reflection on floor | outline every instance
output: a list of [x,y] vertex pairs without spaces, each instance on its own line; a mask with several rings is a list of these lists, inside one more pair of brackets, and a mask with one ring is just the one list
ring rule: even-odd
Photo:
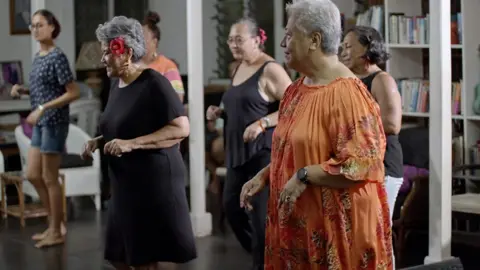
[[[103,260],[103,247],[105,216],[105,212],[95,212],[92,202],[88,199],[86,205],[82,205],[81,210],[71,211],[76,213],[74,219],[68,223],[68,233],[66,245],[42,250],[36,249],[31,239],[32,235],[45,229],[45,221],[40,219],[28,221],[25,230],[20,228],[18,219],[9,218],[6,222],[0,218],[0,270],[91,270],[114,269]],[[214,200],[210,197],[208,208],[212,210],[214,222],[214,235],[197,239],[198,258],[190,263],[180,266],[177,270],[250,270],[250,257],[240,246],[231,233],[222,234],[219,229],[219,217],[218,200]],[[416,235],[411,237],[406,249],[404,266],[423,264],[423,260],[427,254],[428,244],[428,235]],[[452,247],[453,256],[461,256],[465,269],[478,269],[477,255],[471,254],[476,252],[464,248]],[[468,260],[467,256],[473,260]]]
[[[69,222],[67,242],[64,247],[54,247],[43,250],[36,249],[31,238],[32,234],[42,231],[45,227],[43,220],[32,220],[27,222],[27,227],[22,230],[17,219],[8,218],[7,222],[3,221],[0,228],[0,270],[91,270],[114,269],[103,260],[103,241],[104,235],[105,213],[96,213],[92,208],[82,211],[74,221]],[[223,270],[242,270],[249,269],[250,257],[240,246],[231,234],[224,235],[216,232],[213,236],[197,239],[197,244],[199,257],[190,263],[180,266],[178,270]]]

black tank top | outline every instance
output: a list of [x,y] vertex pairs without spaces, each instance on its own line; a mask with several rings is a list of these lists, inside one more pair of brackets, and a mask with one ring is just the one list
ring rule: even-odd
[[[386,150],[384,160],[385,170],[385,174],[392,177],[401,178],[403,177],[403,155],[401,146],[399,140],[398,135],[386,134]],[[367,89],[371,92],[372,85],[373,79],[382,71],[378,71],[368,76],[361,79],[364,84],[366,85]]]
[[[279,102],[270,103],[263,98],[259,92],[259,81],[266,65],[272,61],[268,61],[263,64],[252,76],[242,83],[236,86],[231,85],[230,89],[226,91],[222,98],[222,102],[224,106],[224,115],[225,121],[224,132],[226,156],[226,164],[227,168],[234,168],[242,165],[254,157],[257,153],[271,150],[273,128],[268,128],[253,141],[245,143],[243,139],[243,134],[245,130],[249,125],[278,110]],[[231,81],[235,76],[236,70]]]

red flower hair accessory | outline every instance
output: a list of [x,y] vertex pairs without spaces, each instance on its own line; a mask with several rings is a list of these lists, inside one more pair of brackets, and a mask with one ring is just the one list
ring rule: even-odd
[[112,54],[116,55],[120,55],[125,53],[125,42],[123,38],[121,37],[117,37],[110,41],[109,47]]
[[259,32],[260,40],[261,44],[264,44],[266,42],[267,38],[266,32],[262,29],[260,27]]

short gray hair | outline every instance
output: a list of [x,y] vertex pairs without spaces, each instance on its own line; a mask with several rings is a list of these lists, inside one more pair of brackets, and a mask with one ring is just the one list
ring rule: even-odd
[[[258,24],[257,21],[250,17],[244,17],[240,19],[233,25],[243,24],[246,25],[249,30],[249,31],[253,38],[254,37],[260,36],[260,29]],[[260,42],[259,47],[263,52],[265,49],[265,44],[261,43]]]
[[239,24],[243,24],[247,25],[248,28],[251,34],[251,35],[255,37],[259,35],[259,30],[258,23],[252,18],[248,17],[244,17],[236,21],[235,25]]
[[100,24],[96,30],[96,36],[99,41],[105,43],[109,44],[110,41],[118,37],[122,37],[124,39],[126,47],[131,48],[133,52],[132,61],[136,62],[143,58],[146,53],[145,43],[143,29],[141,24],[137,20],[125,17],[126,16],[118,16],[103,24]]
[[289,18],[294,19],[294,24],[298,30],[302,31],[306,34],[310,34],[314,32],[319,32],[322,38],[321,47],[324,54],[337,54],[339,47],[342,33],[341,24],[341,16],[338,7],[330,0],[293,0],[293,3],[287,4],[286,9]]

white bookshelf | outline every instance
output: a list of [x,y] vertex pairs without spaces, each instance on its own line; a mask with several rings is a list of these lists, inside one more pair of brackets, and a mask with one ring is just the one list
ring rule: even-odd
[[[479,29],[480,21],[480,17],[477,12],[480,11],[480,1],[464,0],[450,0],[453,1],[460,1],[460,5],[461,21],[459,29],[461,32],[461,44],[451,44],[452,54],[461,53],[461,62],[462,72],[461,77],[460,110],[459,114],[452,113],[452,119],[463,122],[463,136],[464,162],[470,164],[470,147],[480,140],[480,115],[476,115],[473,111],[473,102],[475,99],[475,87],[480,81],[480,58],[477,50],[480,43],[480,33]],[[391,57],[386,66],[387,71],[396,79],[404,78],[413,79],[420,79],[424,77],[423,55],[422,51],[426,49],[430,51],[429,57],[434,59],[442,56],[439,55],[433,55],[427,40],[424,44],[416,42],[420,44],[409,44],[405,42],[398,42],[392,43],[390,36],[398,25],[392,25],[390,18],[390,14],[402,13],[406,16],[425,16],[422,13],[421,0],[384,0],[383,12],[384,20],[384,36],[387,49]],[[427,112],[422,112],[407,110],[404,109],[403,118],[411,118],[426,119],[432,117],[439,117],[441,116],[431,115]],[[480,175],[471,175],[468,174],[461,177],[468,179],[480,178]],[[430,93],[436,89],[429,89]],[[444,30],[450,32],[450,28]],[[436,61],[430,61],[430,65]],[[430,78],[431,81],[436,78]],[[476,161],[480,162],[480,158]]]

